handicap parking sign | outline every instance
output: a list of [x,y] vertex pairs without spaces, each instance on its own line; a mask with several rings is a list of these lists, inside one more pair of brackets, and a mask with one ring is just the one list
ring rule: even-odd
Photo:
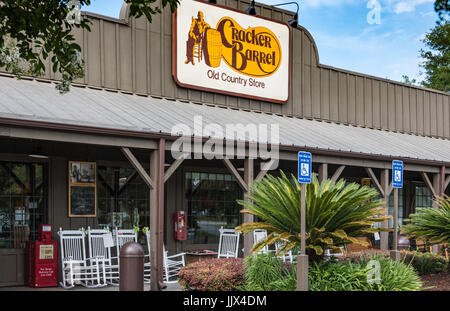
[[298,155],[298,181],[301,183],[311,183],[312,162],[312,157],[311,153],[305,152],[299,152]]
[[392,184],[394,188],[402,188],[403,186],[403,163],[402,161],[394,160],[392,164]]

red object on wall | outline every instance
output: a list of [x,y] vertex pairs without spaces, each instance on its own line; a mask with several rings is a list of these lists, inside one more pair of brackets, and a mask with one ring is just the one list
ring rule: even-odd
[[174,235],[176,240],[186,240],[187,236],[186,231],[186,215],[184,211],[174,212]]
[[27,246],[26,268],[27,272],[26,284],[30,287],[54,287],[58,286],[58,258],[57,241],[51,241],[51,225],[41,225],[39,232],[39,241],[28,241]]

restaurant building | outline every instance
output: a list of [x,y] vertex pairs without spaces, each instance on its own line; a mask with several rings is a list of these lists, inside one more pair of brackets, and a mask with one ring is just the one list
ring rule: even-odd
[[[252,219],[239,213],[241,207],[235,202],[250,191],[249,186],[267,173],[276,174],[281,170],[297,175],[297,152],[304,151],[312,152],[313,170],[321,179],[330,178],[369,184],[378,190],[392,215],[392,195],[391,168],[393,159],[404,161],[404,186],[399,193],[399,224],[419,207],[433,207],[432,196],[450,193],[450,96],[446,93],[320,64],[318,48],[311,34],[303,26],[290,27],[287,22],[294,18],[294,12],[256,3],[256,16],[245,13],[250,1],[219,0],[217,5],[202,1],[182,0],[176,15],[165,9],[149,23],[146,18],[128,18],[129,6],[124,4],[118,19],[85,12],[91,21],[91,31],[74,30],[85,64],[85,77],[76,81],[68,94],[60,95],[54,84],[62,78],[51,70],[49,61],[44,77],[18,79],[4,71],[0,75],[0,286],[24,285],[25,272],[25,243],[36,238],[39,224],[52,224],[54,240],[58,229],[118,227],[125,228],[150,227],[152,236],[154,271],[161,277],[162,242],[170,253],[198,249],[217,249],[220,226],[231,228]],[[184,210],[187,215],[187,240],[175,240],[173,214]],[[388,235],[382,233],[380,247],[387,250],[390,246]],[[246,255],[252,244],[251,237],[245,236],[242,244]],[[180,158],[173,155],[179,148],[181,135],[185,153]],[[392,228],[392,221],[382,225]]]

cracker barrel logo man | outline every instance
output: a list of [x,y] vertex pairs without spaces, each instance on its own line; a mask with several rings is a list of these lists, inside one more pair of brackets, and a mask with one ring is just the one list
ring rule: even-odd
[[268,77],[277,71],[280,65],[282,56],[280,43],[275,35],[270,29],[263,27],[250,27],[246,29],[242,28],[237,22],[230,17],[224,17],[217,22],[216,29],[211,28],[209,24],[205,22],[203,11],[198,11],[197,18],[192,17],[192,21],[186,44],[186,59],[185,64],[191,63],[193,65],[203,60],[207,66],[215,68],[220,66],[222,59],[231,68],[237,72],[252,77]]

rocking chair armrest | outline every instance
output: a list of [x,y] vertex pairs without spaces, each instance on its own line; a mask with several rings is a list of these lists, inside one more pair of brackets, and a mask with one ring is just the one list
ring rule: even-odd
[[170,255],[172,256],[167,256],[168,259],[178,257],[184,257],[186,253],[178,253],[180,254]]

